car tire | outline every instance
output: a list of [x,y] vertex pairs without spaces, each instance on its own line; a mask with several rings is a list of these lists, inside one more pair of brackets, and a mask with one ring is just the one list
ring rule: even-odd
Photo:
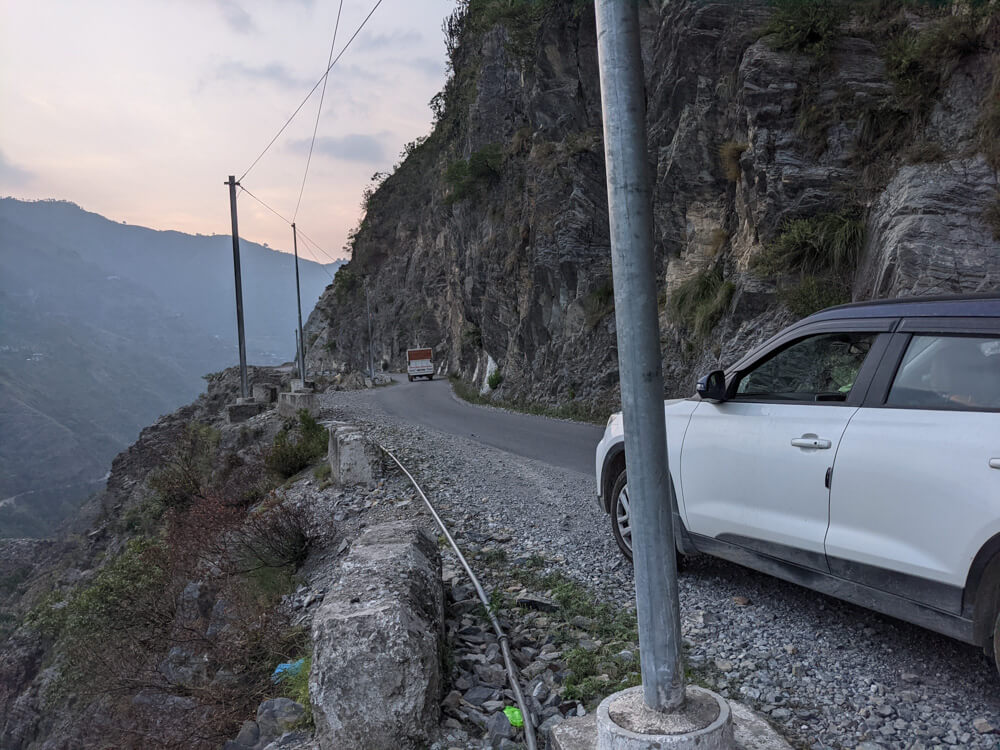
[[433,380],[433,374],[427,376],[428,380],[431,381]]
[[984,649],[985,655],[989,661],[991,661],[996,669],[1000,672],[1000,608],[994,615],[991,632],[992,636],[989,642]]
[[[633,560],[631,543],[630,518],[630,512],[627,487],[627,470],[623,469],[619,474],[612,488],[611,497],[610,517],[613,535],[623,555],[631,562]],[[678,550],[676,556],[676,564],[678,572],[683,569],[684,558]]]
[[413,382],[414,379],[412,375],[408,375],[408,378],[409,382]]

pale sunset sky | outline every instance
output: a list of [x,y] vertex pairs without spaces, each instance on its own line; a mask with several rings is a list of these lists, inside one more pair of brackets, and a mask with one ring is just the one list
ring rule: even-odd
[[[230,234],[227,175],[242,175],[321,76],[327,63],[340,0],[0,0],[0,194],[22,199],[66,199],[118,222],[204,234]],[[362,191],[376,171],[390,171],[405,143],[430,132],[431,115],[427,102],[444,86],[446,61],[441,22],[455,8],[455,0],[384,0],[330,74],[309,174],[296,223],[332,257],[341,257],[347,233],[357,222]],[[242,184],[289,219],[295,210],[319,100],[319,88]],[[291,228],[244,194],[239,201],[239,230],[242,237],[291,252]],[[378,0],[344,0],[334,55],[338,54]],[[329,262],[299,242],[302,256]]]

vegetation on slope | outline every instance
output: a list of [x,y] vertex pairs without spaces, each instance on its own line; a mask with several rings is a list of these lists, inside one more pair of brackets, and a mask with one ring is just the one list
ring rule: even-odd
[[[286,424],[270,447],[260,450],[245,444],[240,452],[220,449],[219,432],[206,424],[186,424],[149,476],[146,499],[126,512],[116,523],[122,546],[109,549],[107,560],[93,578],[74,588],[53,592],[33,610],[26,621],[47,641],[60,678],[50,686],[49,700],[99,701],[109,742],[120,734],[122,742],[135,731],[152,736],[148,746],[218,747],[269,696],[302,692],[299,684],[275,687],[270,678],[276,665],[305,655],[307,639],[277,606],[283,595],[293,590],[295,574],[310,550],[305,517],[299,508],[271,492],[278,477],[304,462],[311,465],[326,448],[326,430],[303,413],[296,424]],[[194,699],[197,710],[184,710],[183,720],[169,710],[176,695]]]

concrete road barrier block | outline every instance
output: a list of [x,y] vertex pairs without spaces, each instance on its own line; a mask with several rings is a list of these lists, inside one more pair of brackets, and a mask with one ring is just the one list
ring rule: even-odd
[[330,465],[332,481],[340,485],[372,484],[377,464],[376,448],[365,438],[358,428],[352,425],[344,425],[330,428],[328,459]]
[[268,409],[268,404],[264,403],[259,403],[252,399],[248,399],[245,403],[241,403],[231,404],[227,406],[227,421],[231,424],[235,424],[244,422]]
[[319,399],[317,394],[310,392],[296,392],[284,393],[279,393],[278,402],[278,412],[280,416],[292,418],[296,417],[299,411],[304,409],[312,416],[317,416],[319,412]]
[[325,748],[365,748],[369,750],[412,750],[427,747],[439,721],[442,684],[441,663],[444,605],[439,555],[434,538],[411,521],[399,521],[373,527],[357,541],[342,562],[338,580],[329,590],[313,621],[312,636],[314,651],[309,687],[318,745]]
[[278,386],[266,383],[252,385],[252,394],[255,401],[268,404],[275,403],[278,397]]

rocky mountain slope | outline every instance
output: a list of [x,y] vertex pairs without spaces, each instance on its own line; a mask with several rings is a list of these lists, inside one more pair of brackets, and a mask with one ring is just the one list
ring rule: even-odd
[[[118,224],[66,202],[0,200],[0,205],[0,447],[0,537],[45,536],[99,485],[116,453],[131,443],[145,424],[193,399],[204,387],[203,375],[237,361],[230,238],[199,237]],[[251,243],[243,243],[248,352],[251,362],[275,363],[291,357],[295,347],[290,335],[296,322],[292,258]],[[303,294],[308,307],[331,278],[318,263],[302,262]]]
[[[653,173],[664,367],[668,394],[688,394],[697,375],[726,363],[791,320],[831,304],[874,297],[995,290],[1000,286],[1000,11],[995,2],[757,0],[739,3],[680,0],[643,6],[649,157]],[[617,373],[594,17],[589,3],[561,0],[538,3],[470,0],[446,24],[452,74],[443,93],[431,103],[439,117],[431,135],[414,143],[401,167],[366,197],[368,209],[353,239],[353,258],[321,299],[308,324],[309,361],[321,369],[357,366],[367,361],[366,290],[372,307],[375,361],[385,367],[402,367],[407,346],[433,346],[441,369],[472,381],[485,393],[502,379],[492,397],[598,410],[616,401]]]

